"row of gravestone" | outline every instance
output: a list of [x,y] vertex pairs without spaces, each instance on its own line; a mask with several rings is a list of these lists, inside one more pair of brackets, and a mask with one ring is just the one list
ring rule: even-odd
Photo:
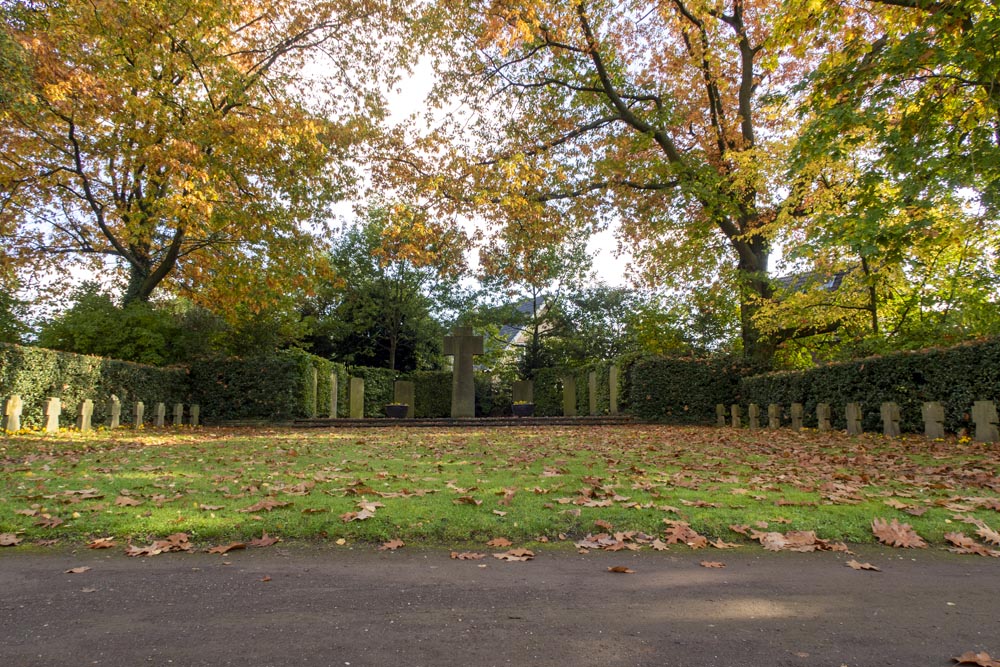
[[[21,418],[23,411],[23,403],[20,395],[14,395],[6,400],[3,413],[3,431],[14,432],[21,430]],[[47,399],[43,411],[46,432],[57,432],[59,428],[59,420],[62,413],[62,404],[59,398],[52,397]],[[79,404],[75,426],[82,432],[90,431],[93,427],[92,422],[94,404],[91,399],[86,399]],[[108,401],[109,428],[118,428],[121,424],[122,405],[118,397],[112,395]],[[156,427],[163,427],[166,422],[166,405],[161,402],[155,405],[153,422]],[[142,401],[135,403],[133,426],[138,427],[144,424],[145,414],[145,405]],[[184,424],[184,404],[178,403],[173,406],[173,425],[179,426]],[[198,426],[200,419],[200,406],[190,405],[188,425]]]
[[[996,404],[992,401],[975,401],[971,415],[975,426],[974,440],[982,442],[1000,442],[1000,434]],[[925,402],[922,407],[922,417],[925,428],[924,434],[927,438],[936,439],[945,437],[944,425],[945,411],[941,402]],[[880,408],[884,435],[891,437],[900,437],[900,406],[893,402],[884,402]],[[717,404],[716,409],[718,426],[740,428],[743,424],[743,414],[741,405],[732,405],[728,410],[724,404]],[[860,403],[849,403],[844,407],[848,434],[857,435],[862,433],[862,408]],[[829,403],[819,403],[816,407],[818,431],[831,431],[831,409]],[[792,403],[790,411],[791,426],[792,430],[801,430],[803,426],[804,409],[802,403]],[[782,406],[771,403],[768,407],[768,427],[772,429],[780,428],[782,424]],[[747,425],[751,430],[760,428],[760,410],[756,404],[749,404],[747,412]]]

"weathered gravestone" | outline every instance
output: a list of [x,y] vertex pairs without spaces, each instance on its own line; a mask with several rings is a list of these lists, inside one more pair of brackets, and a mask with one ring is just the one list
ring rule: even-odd
[[155,409],[154,422],[155,427],[164,427],[165,423],[166,413],[166,407],[164,402],[158,402]]
[[396,381],[394,384],[394,402],[398,404],[405,404],[407,407],[406,418],[410,419],[414,418],[415,389],[415,384],[411,381]]
[[524,380],[520,381],[514,381],[512,385],[512,399],[513,403],[533,404],[533,381],[529,380]]
[[998,429],[998,415],[995,403],[992,401],[975,401],[973,408],[972,415],[975,426],[975,440],[979,442],[995,442],[1000,441],[1000,429]]
[[59,419],[62,410],[60,398],[50,397],[45,404],[43,412],[46,419],[45,432],[54,433],[58,432],[59,426]]
[[823,432],[832,430],[830,421],[831,417],[831,412],[829,404],[825,403],[820,403],[816,405],[816,410],[818,425],[818,430]]
[[121,416],[121,400],[115,395],[111,395],[108,405],[109,419],[109,428],[114,429],[119,428]]
[[349,388],[349,417],[352,419],[360,419],[364,418],[364,403],[365,383],[363,378],[357,377],[351,377]]
[[575,417],[577,414],[577,401],[576,378],[572,375],[567,375],[563,377],[563,415],[566,417]]
[[731,407],[731,423],[732,427],[738,429],[742,427],[742,414],[741,407],[734,403]]
[[475,401],[474,356],[484,354],[483,337],[475,335],[471,327],[456,327],[451,335],[445,337],[443,354],[453,357],[452,403],[451,418],[470,418],[475,417]]
[[4,415],[5,419],[4,424],[5,431],[15,432],[21,430],[21,418],[23,411],[23,402],[20,396],[15,394],[8,399],[5,406]]
[[312,398],[311,403],[308,407],[309,409],[309,418],[315,418],[318,414],[318,404],[319,400],[318,391],[318,371],[315,366],[311,366],[309,378]]
[[945,435],[943,423],[945,417],[945,413],[943,404],[939,402],[924,402],[922,405],[922,417],[924,422],[925,432],[925,437],[929,439],[943,439]]
[[179,426],[183,425],[183,421],[184,407],[182,403],[175,403],[173,411],[173,423],[175,426]]
[[760,413],[759,406],[752,402],[748,407],[748,426],[751,431],[760,429]]
[[616,365],[612,365],[609,369],[609,414],[616,417],[619,413],[619,367]]
[[779,429],[781,426],[781,421],[782,409],[780,405],[772,403],[768,405],[768,428],[773,429]]
[[92,421],[94,406],[92,399],[85,399],[80,404],[78,408],[78,414],[76,424],[79,431],[84,432],[89,432],[92,427]]
[[802,403],[792,403],[790,412],[791,420],[791,428],[795,431],[800,431],[803,426],[803,419],[804,411]]
[[591,371],[588,376],[589,412],[590,416],[596,416],[598,413],[597,390],[598,392],[597,372]]
[[338,417],[338,376],[336,372],[331,372],[330,377],[329,415],[330,418],[334,419]]
[[196,427],[200,425],[200,406],[197,404],[192,404],[190,408],[190,424],[192,427]]
[[144,413],[145,409],[144,402],[139,401],[135,403],[134,412],[134,422],[133,427],[138,429],[144,425]]
[[899,422],[900,422],[900,407],[894,402],[885,402],[881,404],[880,412],[883,423],[883,432],[886,437],[899,437],[901,433]]
[[860,403],[846,403],[845,411],[847,430],[848,435],[860,435],[863,433],[862,418],[862,411]]
[[727,426],[727,413],[726,408],[724,404],[717,404],[716,409],[717,427],[723,427]]

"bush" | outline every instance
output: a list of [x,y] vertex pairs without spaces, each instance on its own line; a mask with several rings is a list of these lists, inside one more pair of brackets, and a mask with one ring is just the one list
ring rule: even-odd
[[534,391],[535,416],[563,416],[563,377],[569,373],[565,369],[557,368],[545,368],[535,370],[533,393]]
[[414,382],[415,403],[413,415],[417,418],[434,418],[449,417],[451,413],[452,381],[452,371],[414,371],[402,379]]
[[147,420],[151,417],[156,403],[163,402],[168,405],[189,402],[189,378],[187,369],[154,367],[139,364],[32,347],[25,347],[0,343],[0,403],[13,394],[20,395],[24,405],[22,423],[26,426],[40,426],[44,424],[43,407],[47,397],[59,397],[62,402],[61,423],[65,426],[73,424],[82,401],[89,398],[94,402],[93,424],[107,423],[109,417],[108,402],[112,394],[119,397],[122,407],[121,423],[132,423],[135,402],[145,402]]
[[737,401],[740,377],[746,369],[741,363],[727,358],[697,359],[681,358],[642,357],[629,364],[629,375],[626,381],[629,385],[628,398],[630,412],[642,419],[681,424],[709,424],[715,421],[716,405],[720,403],[729,405]]
[[864,415],[863,426],[865,430],[880,431],[882,426],[879,408],[882,402],[893,401],[900,405],[902,431],[918,432],[923,430],[921,408],[924,401],[941,401],[945,408],[945,428],[951,432],[971,427],[971,409],[975,401],[1000,399],[1000,338],[950,348],[898,353],[843,363],[827,365],[801,372],[771,373],[743,379],[740,388],[742,401],[763,406],[776,402],[786,407],[793,402],[803,403],[806,426],[816,426],[815,408],[817,403],[828,402],[831,406],[831,423],[836,428],[846,428],[844,406],[849,402],[861,402]]
[[394,401],[394,383],[397,378],[397,372],[389,369],[357,366],[351,366],[347,368],[349,377],[362,377],[365,381],[364,394],[364,416],[369,418],[385,416],[384,409],[385,405]]

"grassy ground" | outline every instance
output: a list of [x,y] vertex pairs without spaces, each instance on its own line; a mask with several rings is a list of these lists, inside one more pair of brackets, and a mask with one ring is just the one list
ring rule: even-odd
[[490,429],[471,427],[464,429],[373,429],[369,430],[191,429],[17,435],[0,439],[0,533],[16,533],[24,543],[56,539],[70,544],[107,536],[138,542],[182,531],[201,544],[247,539],[266,533],[284,538],[383,542],[392,539],[449,545],[480,545],[498,536],[518,543],[577,539],[590,532],[635,530],[662,536],[667,520],[682,520],[703,535],[730,541],[745,539],[728,527],[738,523],[772,531],[813,530],[822,539],[871,542],[873,517],[905,521],[933,545],[942,546],[945,532],[963,529],[962,517],[974,517],[1000,529],[1000,447],[952,440],[931,443],[915,436],[893,441],[876,436],[645,426]]

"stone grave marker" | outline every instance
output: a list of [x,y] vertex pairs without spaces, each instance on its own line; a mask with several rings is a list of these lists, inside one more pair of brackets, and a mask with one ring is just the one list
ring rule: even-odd
[[609,414],[613,416],[619,415],[619,367],[613,364],[609,369]]
[[451,418],[475,418],[474,356],[484,354],[483,336],[475,335],[471,327],[456,327],[451,335],[445,337],[443,354],[453,357],[452,403]]
[[414,417],[415,390],[415,384],[411,381],[396,381],[394,384],[394,402],[407,405],[406,418],[411,419]]
[[76,424],[79,431],[84,432],[89,432],[92,428],[92,421],[94,406],[92,399],[85,399],[80,404],[78,408],[78,414]]
[[574,375],[567,375],[563,377],[563,415],[566,417],[575,417],[577,414],[577,402],[576,379]]
[[845,409],[846,415],[847,433],[850,435],[860,435],[863,433],[862,418],[862,411],[860,403],[853,402],[847,403]]
[[190,407],[190,424],[192,427],[196,427],[200,425],[200,405],[196,404],[192,404]]
[[59,426],[59,419],[62,410],[60,398],[50,397],[45,404],[43,412],[46,419],[45,431],[49,433],[54,433],[58,432]]
[[742,427],[742,413],[741,406],[734,404],[731,407],[731,423],[732,427],[738,429]]
[[133,427],[138,428],[142,427],[144,423],[144,415],[145,407],[143,401],[137,401],[134,407],[134,422]]
[[591,371],[588,376],[589,411],[590,416],[597,416],[598,412],[597,395],[598,385],[597,378],[597,374],[595,371]]
[[760,413],[759,406],[752,402],[748,407],[748,426],[751,431],[760,429]]
[[364,379],[360,377],[351,377],[349,388],[349,417],[352,419],[360,419],[364,418],[364,395],[365,387]]
[[791,403],[791,428],[795,431],[800,431],[803,426],[803,419],[804,411],[802,403]]
[[533,381],[529,380],[521,380],[519,381],[514,381],[512,385],[512,401],[515,403],[524,403],[533,404]]
[[165,423],[166,413],[166,407],[164,402],[158,402],[155,409],[155,419],[154,423],[156,427],[164,427]]
[[979,442],[996,442],[1000,441],[1000,433],[998,427],[998,415],[996,406],[993,401],[975,401],[973,408],[972,415],[975,426],[975,440]]
[[781,419],[782,409],[780,405],[772,403],[768,405],[768,428],[773,429],[779,429],[781,426]]
[[318,403],[319,399],[318,392],[318,369],[314,366],[310,366],[310,374],[309,378],[310,383],[312,400],[309,409],[309,418],[316,418],[318,414]]
[[184,407],[182,403],[175,403],[173,410],[173,422],[174,426],[179,426],[183,425],[183,421]]
[[939,402],[924,402],[922,405],[922,418],[924,422],[925,430],[925,437],[929,439],[943,439],[945,435],[943,423],[945,418],[945,413],[943,404]]
[[338,417],[338,376],[336,372],[331,372],[330,377],[329,418],[334,419]]
[[19,395],[13,394],[7,401],[5,406],[4,415],[5,419],[4,424],[4,429],[11,432],[15,432],[21,429],[21,418],[23,411],[23,401]]
[[109,428],[114,429],[120,427],[121,411],[121,401],[116,395],[112,394],[110,397],[108,405],[109,419]]
[[894,402],[884,402],[881,406],[880,411],[883,423],[883,432],[886,437],[899,437],[901,433],[899,424],[900,420],[900,407]]
[[818,430],[822,432],[829,431],[831,430],[831,422],[830,424],[831,414],[830,405],[827,403],[819,403],[816,407],[816,411],[818,423]]
[[717,404],[716,407],[717,427],[727,427],[727,413],[726,408],[724,404]]

